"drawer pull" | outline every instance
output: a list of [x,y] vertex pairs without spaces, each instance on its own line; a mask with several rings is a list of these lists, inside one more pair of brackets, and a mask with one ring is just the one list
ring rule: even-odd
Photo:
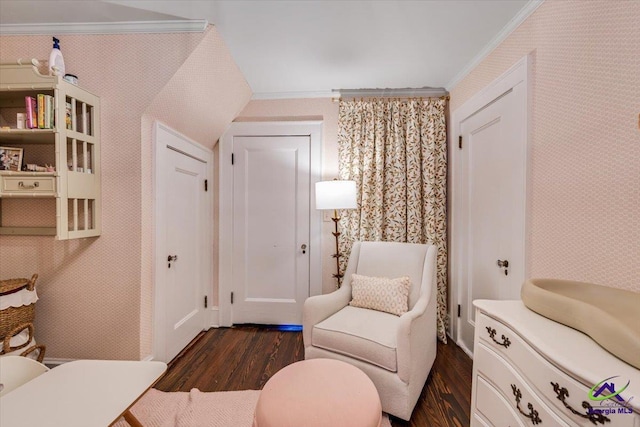
[[569,393],[567,389],[563,387],[560,387],[558,383],[551,382],[553,389],[556,394],[556,398],[562,402],[565,408],[569,409],[572,413],[581,417],[589,420],[594,424],[605,424],[605,422],[610,422],[610,419],[601,413],[597,413],[593,410],[591,405],[586,401],[582,401],[582,407],[588,412],[585,414],[581,413],[574,409],[566,402],[566,398],[569,397]]
[[497,344],[506,348],[510,346],[511,342],[510,342],[509,338],[504,335],[501,336],[502,342],[500,342],[495,339],[496,331],[496,330],[488,326],[487,325],[486,329],[491,339]]
[[23,181],[19,181],[18,183],[18,187],[22,189],[33,189],[39,187],[39,182],[37,181],[30,185],[25,185]]
[[512,390],[515,397],[516,403],[516,407],[521,414],[527,418],[531,419],[532,424],[536,425],[542,423],[542,421],[539,417],[538,411],[536,411],[531,403],[528,403],[527,406],[529,410],[528,414],[523,411],[520,407],[520,403],[522,396],[521,391],[517,388],[515,384],[511,384]]

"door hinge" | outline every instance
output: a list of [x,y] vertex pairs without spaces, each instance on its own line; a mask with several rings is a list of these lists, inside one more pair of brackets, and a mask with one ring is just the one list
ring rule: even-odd
[[234,153],[232,153],[231,156],[231,164],[234,165]]
[[208,181],[206,178],[204,181],[204,191],[207,192],[208,190]]
[[208,298],[205,294],[204,299],[204,308],[208,308]]
[[460,318],[461,316],[461,306],[459,303],[457,306],[457,317]]
[[231,292],[231,297],[230,299],[232,305],[234,302],[234,292]]
[[459,145],[459,149],[462,149],[462,135],[459,135],[459,140],[458,138]]

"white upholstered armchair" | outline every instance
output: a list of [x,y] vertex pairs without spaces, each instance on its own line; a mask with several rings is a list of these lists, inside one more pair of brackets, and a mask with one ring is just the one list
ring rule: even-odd
[[[305,359],[318,358],[330,358],[350,363],[365,372],[374,383],[380,396],[383,411],[405,420],[409,420],[427,378],[436,356],[436,247],[432,245],[386,242],[357,242],[353,246],[344,278],[343,286],[333,293],[308,298],[304,304],[303,319],[303,337],[305,349]],[[399,316],[385,312],[350,306],[352,296],[351,277],[354,273],[365,276],[395,278],[408,275],[411,281],[407,312]]]

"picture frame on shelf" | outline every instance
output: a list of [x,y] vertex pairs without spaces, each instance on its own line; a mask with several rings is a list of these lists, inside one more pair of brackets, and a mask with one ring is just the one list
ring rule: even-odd
[[22,167],[23,155],[24,150],[22,148],[12,147],[6,147],[0,146],[0,170],[9,171],[21,171]]

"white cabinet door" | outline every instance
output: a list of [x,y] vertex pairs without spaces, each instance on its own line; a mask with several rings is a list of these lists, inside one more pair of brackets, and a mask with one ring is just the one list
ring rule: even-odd
[[233,294],[232,323],[287,324],[302,324],[302,305],[309,295],[310,237],[310,136],[236,136],[233,140],[234,165],[233,170]]

